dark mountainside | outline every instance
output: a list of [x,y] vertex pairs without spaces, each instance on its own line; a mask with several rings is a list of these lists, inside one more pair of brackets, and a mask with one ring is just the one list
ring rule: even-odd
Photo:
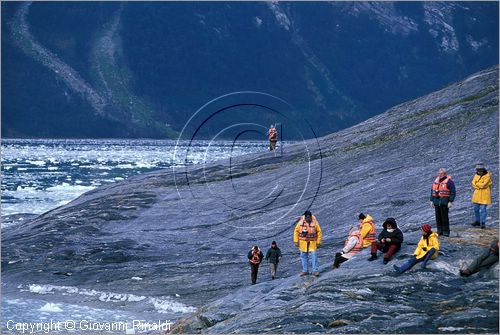
[[[474,257],[498,232],[498,111],[498,66],[475,74],[442,90],[392,108],[386,112],[348,129],[320,138],[285,147],[283,156],[269,152],[238,157],[208,165],[144,174],[88,192],[69,204],[43,214],[26,225],[7,227],[2,230],[2,291],[4,299],[28,295],[26,288],[31,284],[50,284],[64,287],[152,296],[169,296],[181,303],[199,308],[192,316],[178,321],[174,330],[188,332],[298,333],[321,332],[359,333],[434,333],[439,332],[498,333],[498,266],[486,273],[464,278],[458,276],[459,268]],[[428,222],[435,228],[434,215],[428,199],[432,182],[440,166],[447,167],[457,186],[458,194],[451,212],[451,237],[441,239],[440,257],[424,271],[418,267],[397,278],[391,265],[403,262],[413,251],[420,236],[420,224]],[[366,250],[337,270],[330,271],[334,253],[338,251],[360,211],[374,216],[378,230],[386,217],[395,217],[405,235],[405,244],[393,262],[383,266],[381,259],[369,264]],[[308,207],[318,216],[325,239],[319,253],[321,276],[316,279],[299,277],[300,267],[298,253],[292,242],[294,220]],[[493,173],[493,205],[489,208],[488,228],[484,230],[470,228],[472,217],[470,181],[477,161],[483,161]],[[246,254],[252,245],[257,244],[266,250],[272,240],[277,240],[284,254],[277,279],[271,282],[266,263],[261,268],[257,285],[251,286]],[[138,302],[128,301],[103,302],[83,294],[65,295],[53,294],[42,297],[53,302],[64,300],[76,304],[109,308],[111,302],[116,310],[129,310]],[[154,311],[152,304],[143,303],[140,310],[145,313]],[[131,280],[137,275],[142,281]]]
[[[176,137],[190,116],[203,104],[223,94],[243,90],[261,91],[283,98],[296,108],[296,114],[307,119],[320,136],[353,125],[382,112],[391,106],[441,88],[470,74],[498,63],[498,2],[157,2],[2,2],[2,135],[9,137]],[[247,109],[245,121],[268,125],[276,120],[262,109]],[[221,127],[243,121],[230,114],[218,121]],[[203,136],[210,138],[215,134],[205,129]]]

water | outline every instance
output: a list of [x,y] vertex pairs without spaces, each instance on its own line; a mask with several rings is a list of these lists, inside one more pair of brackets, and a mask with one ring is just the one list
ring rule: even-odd
[[[194,164],[207,163],[221,159],[268,150],[268,143],[264,141],[243,141],[235,143],[231,141],[181,141],[178,146],[175,140],[104,140],[82,139],[63,140],[49,139],[4,139],[2,143],[2,219],[18,214],[23,218],[31,217],[25,214],[40,214],[69,202],[82,194],[99,186],[123,180],[131,176],[155,170]],[[106,332],[105,326],[116,326],[109,332],[120,333],[145,333],[162,331],[165,324],[193,311],[193,307],[180,303],[178,295],[168,296],[128,294],[128,287],[105,288],[55,285],[35,282],[20,284],[4,277],[2,285],[2,332],[23,332],[19,328],[23,322],[39,327],[36,333],[45,333],[48,328],[55,333],[78,332]],[[21,220],[2,220],[2,228],[15,224],[23,224]],[[129,280],[138,286],[143,278],[135,276]],[[77,322],[73,329],[68,328],[67,320]],[[19,260],[2,260],[11,265]],[[94,329],[89,328],[89,322],[97,323]]]
[[268,143],[264,141],[247,141],[234,143],[230,141],[197,141],[191,142],[183,141],[177,146],[177,140],[105,140],[83,139],[70,140],[42,139],[3,139],[2,144],[2,216],[24,213],[40,214],[69,202],[80,195],[101,185],[123,180],[130,176],[155,170],[185,165],[196,164],[252,153],[266,151]]

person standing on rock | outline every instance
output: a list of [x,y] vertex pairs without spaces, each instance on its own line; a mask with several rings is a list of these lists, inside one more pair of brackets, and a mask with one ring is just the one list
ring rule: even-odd
[[499,240],[495,239],[491,244],[489,248],[483,251],[483,253],[478,257],[465,269],[460,271],[460,276],[469,276],[484,269],[487,269],[498,262],[499,258]]
[[251,267],[251,280],[252,284],[256,284],[257,278],[258,269],[261,262],[264,257],[263,253],[262,252],[258,246],[254,246],[249,252],[248,255],[249,263]]
[[370,215],[366,215],[366,216],[362,213],[360,213],[358,217],[359,222],[360,224],[359,228],[360,232],[360,236],[362,240],[362,246],[363,248],[370,247],[373,242],[375,241],[376,233],[375,225],[374,225],[372,217]]
[[304,276],[309,274],[308,269],[308,258],[311,257],[313,276],[319,276],[319,268],[316,250],[321,245],[322,237],[322,232],[319,223],[314,215],[310,211],[306,211],[299,220],[295,228],[293,238],[295,245],[299,248],[302,267],[302,271],[300,275]]
[[278,134],[277,130],[274,125],[271,125],[269,130],[268,131],[268,136],[270,144],[269,145],[270,151],[274,151],[276,149],[277,139]]
[[428,224],[423,224],[421,227],[422,232],[422,236],[416,248],[412,257],[407,261],[400,266],[393,265],[394,269],[400,274],[412,268],[416,263],[422,262],[421,269],[425,269],[427,262],[431,259],[437,259],[438,253],[440,246],[438,237],[438,233],[433,232],[431,226]]
[[440,168],[438,172],[438,175],[435,179],[432,185],[430,199],[431,205],[435,210],[435,215],[438,235],[450,236],[449,219],[449,211],[455,198],[456,192],[454,183],[451,178],[447,173],[446,169]]
[[360,231],[358,229],[352,228],[347,239],[346,239],[344,248],[339,252],[335,253],[335,258],[333,266],[333,269],[337,269],[340,265],[342,263],[349,260],[363,248],[363,240],[361,237]]
[[379,235],[376,241],[372,243],[371,248],[371,257],[367,260],[372,261],[377,260],[377,250],[381,250],[385,254],[384,257],[383,263],[386,264],[392,259],[393,254],[400,250],[402,243],[404,239],[402,231],[397,227],[397,224],[394,218],[390,217],[391,218],[387,218],[383,224],[383,231]]
[[483,163],[478,163],[476,166],[476,173],[472,180],[473,193],[472,200],[475,216],[475,222],[471,225],[476,226],[480,226],[481,228],[485,228],[486,221],[487,215],[487,206],[491,204],[491,188],[492,184],[491,179],[491,173],[486,170]]
[[280,249],[275,241],[272,241],[271,246],[268,250],[265,258],[270,264],[270,270],[273,281],[276,277],[276,275],[278,264],[282,256],[281,250]]

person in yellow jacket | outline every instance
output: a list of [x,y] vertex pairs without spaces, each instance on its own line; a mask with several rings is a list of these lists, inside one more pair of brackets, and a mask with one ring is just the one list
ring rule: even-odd
[[481,228],[485,228],[487,215],[487,206],[491,204],[491,188],[492,184],[491,179],[491,173],[486,170],[483,163],[478,163],[476,166],[476,173],[472,180],[472,186],[474,190],[472,196],[472,200],[475,216],[475,222],[471,225],[476,226],[480,226]]
[[362,213],[360,213],[358,217],[360,225],[359,228],[360,232],[360,236],[362,240],[362,248],[371,247],[372,242],[373,243],[376,239],[376,232],[372,217],[370,215],[366,215],[366,216]]
[[319,268],[316,250],[321,245],[322,237],[322,232],[319,223],[314,215],[310,211],[306,211],[299,220],[295,228],[293,238],[295,245],[299,248],[302,267],[302,271],[300,275],[304,276],[309,274],[308,269],[308,260],[310,254],[311,259],[313,274],[315,276],[319,276]]
[[422,262],[421,268],[424,270],[429,259],[433,259],[437,258],[440,246],[438,237],[438,233],[433,232],[431,226],[428,224],[424,224],[421,226],[422,232],[422,236],[416,248],[412,257],[407,261],[400,266],[393,265],[394,269],[400,274],[412,268],[416,263]]

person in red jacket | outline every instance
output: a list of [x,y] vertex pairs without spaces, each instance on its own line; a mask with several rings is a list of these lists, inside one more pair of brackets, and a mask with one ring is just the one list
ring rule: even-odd
[[251,280],[252,284],[256,284],[257,278],[258,269],[261,262],[264,257],[263,253],[262,252],[258,246],[254,246],[249,252],[248,255],[249,263],[251,267]]

